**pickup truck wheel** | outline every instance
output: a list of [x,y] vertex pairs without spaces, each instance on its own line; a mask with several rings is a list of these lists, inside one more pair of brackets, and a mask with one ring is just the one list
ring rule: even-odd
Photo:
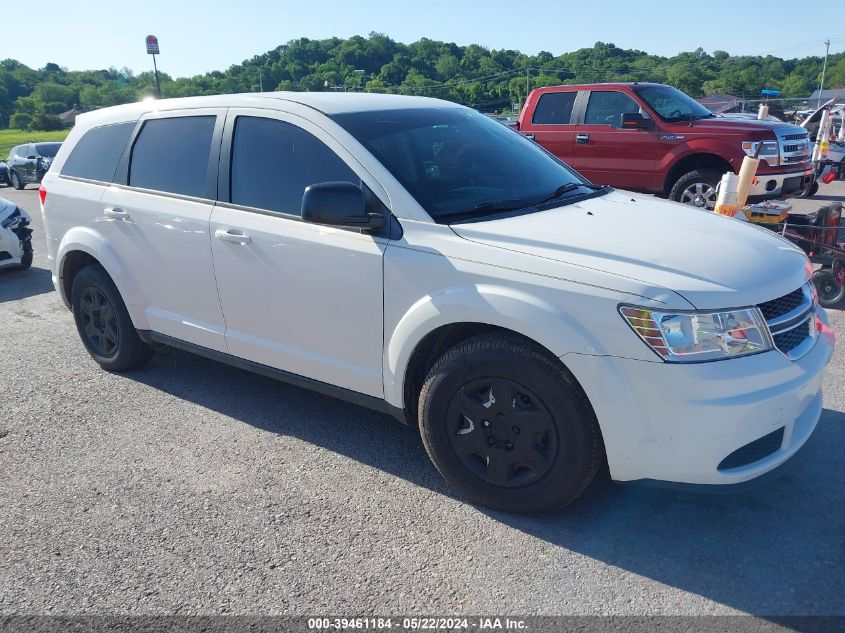
[[110,371],[121,371],[135,368],[144,364],[150,357],[153,350],[139,338],[124,303],[113,281],[100,265],[89,265],[78,272],[74,280],[71,293],[71,302],[74,318],[79,335],[88,352],[101,367]]
[[496,335],[481,335],[460,343],[444,354],[433,366],[424,382],[420,397],[419,414],[424,445],[435,466],[444,478],[472,502],[508,512],[533,513],[550,511],[563,507],[578,497],[592,481],[604,458],[603,443],[595,415],[581,387],[563,367],[540,349],[520,339]]
[[836,278],[830,269],[820,269],[813,273],[812,280],[816,288],[818,295],[819,303],[822,307],[832,309],[845,309],[845,285],[839,285]]
[[722,176],[717,170],[709,169],[700,169],[686,173],[677,180],[671,189],[669,196],[671,200],[710,210],[714,209],[717,197],[716,188]]

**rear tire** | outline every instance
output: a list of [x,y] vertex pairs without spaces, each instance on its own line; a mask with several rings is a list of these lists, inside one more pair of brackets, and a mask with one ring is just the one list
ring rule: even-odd
[[128,312],[115,284],[103,268],[97,264],[87,266],[79,271],[74,280],[71,293],[71,303],[74,317],[79,335],[88,352],[102,368],[111,371],[122,371],[138,367],[147,362],[152,354],[152,349],[140,339],[132,323]]
[[16,190],[23,190],[25,187],[25,185],[16,172],[12,171],[9,175],[10,183]]
[[816,288],[820,305],[825,308],[832,309],[845,309],[845,285],[839,286],[836,279],[831,269],[826,268],[815,271],[812,276],[812,280]]
[[723,174],[714,169],[697,169],[683,175],[675,182],[670,191],[669,198],[674,201],[704,209],[713,210],[716,202],[716,188]]
[[597,420],[584,392],[569,372],[540,348],[517,337],[497,335],[480,335],[460,343],[447,352],[434,364],[424,382],[419,399],[419,414],[423,443],[436,468],[449,483],[473,503],[514,513],[538,513],[559,509],[576,499],[593,480],[604,458],[603,444]]

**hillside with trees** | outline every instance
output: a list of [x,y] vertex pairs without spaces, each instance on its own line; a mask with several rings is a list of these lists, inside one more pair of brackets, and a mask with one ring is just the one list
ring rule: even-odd
[[[785,97],[805,97],[818,87],[822,64],[821,56],[787,60],[772,56],[732,56],[724,51],[705,52],[702,48],[670,57],[651,55],[643,51],[617,48],[614,44],[597,42],[595,46],[555,56],[545,51],[533,56],[514,50],[492,50],[475,44],[464,46],[424,38],[406,45],[381,34],[373,33],[366,37],[294,40],[229,68],[187,78],[174,78],[161,73],[162,97],[171,97],[274,90],[314,91],[336,89],[423,95],[444,98],[487,111],[501,110],[524,101],[527,89],[545,85],[611,81],[653,81],[671,84],[694,96],[717,93],[754,97],[762,88],[779,89]],[[153,72],[134,73],[127,68],[70,72],[54,62],[36,71],[12,59],[0,60],[0,127],[51,129],[61,124],[56,115],[75,107],[87,110],[139,100],[154,93]],[[825,87],[845,87],[845,52],[829,56]],[[166,56],[159,61],[166,70]]]

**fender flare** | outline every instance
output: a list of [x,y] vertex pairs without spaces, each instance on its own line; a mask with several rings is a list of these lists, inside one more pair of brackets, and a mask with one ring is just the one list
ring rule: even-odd
[[59,245],[56,256],[57,288],[64,304],[70,308],[70,297],[65,294],[63,279],[67,258],[70,253],[80,251],[89,255],[98,261],[114,282],[126,306],[135,327],[139,329],[149,329],[142,306],[146,305],[146,299],[135,279],[123,264],[117,253],[99,232],[87,227],[74,227],[64,235]]
[[487,284],[480,284],[448,288],[420,299],[406,311],[386,340],[383,366],[385,398],[392,406],[404,408],[404,381],[410,360],[419,343],[430,333],[443,326],[470,323],[490,325],[513,331],[532,340],[558,357],[568,352],[580,351],[591,354],[607,354],[601,341],[563,309],[526,292],[509,287]]

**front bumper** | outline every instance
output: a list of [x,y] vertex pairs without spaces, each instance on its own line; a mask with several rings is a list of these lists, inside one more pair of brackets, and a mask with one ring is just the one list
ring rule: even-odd
[[815,177],[812,167],[808,166],[800,170],[785,172],[778,171],[769,173],[757,173],[755,182],[750,189],[749,198],[753,201],[792,195],[796,195],[807,189],[813,184]]
[[[811,435],[822,412],[821,384],[823,372],[832,354],[834,343],[825,312],[819,308],[818,316],[823,329],[811,351],[797,361],[790,361],[781,352],[775,351],[731,360],[685,365],[568,353],[561,359],[581,382],[594,408],[603,434],[611,476],[618,481],[653,480],[693,484],[734,484],[751,480],[777,468],[795,454]],[[760,459],[734,467],[725,467],[725,459],[743,447],[783,429],[779,443]]]
[[31,241],[31,231],[27,223],[22,223],[16,230],[12,230],[0,227],[0,268],[19,265],[21,264],[23,256],[27,251],[32,250]]

